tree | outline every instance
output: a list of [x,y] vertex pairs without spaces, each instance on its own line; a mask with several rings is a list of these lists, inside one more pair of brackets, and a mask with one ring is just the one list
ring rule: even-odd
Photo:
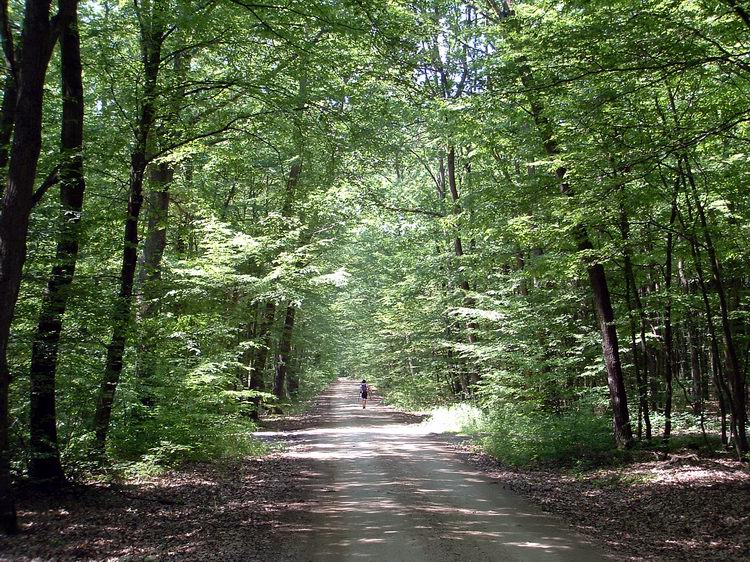
[[62,112],[61,119],[60,168],[57,173],[60,178],[60,204],[59,231],[54,265],[44,294],[32,351],[30,374],[31,392],[30,402],[31,450],[29,477],[39,481],[59,482],[65,479],[59,456],[55,399],[55,378],[62,325],[79,250],[80,224],[85,187],[82,155],[84,107],[80,45],[77,13],[74,13],[60,32]]
[[7,358],[8,341],[13,313],[19,290],[22,270],[25,259],[29,217],[32,208],[34,183],[41,145],[41,128],[44,78],[60,26],[66,26],[77,3],[67,0],[61,0],[55,19],[49,16],[50,0],[29,0],[25,3],[24,22],[22,34],[23,52],[16,64],[17,86],[17,100],[15,110],[15,126],[11,150],[7,184],[0,209],[0,293],[5,296],[0,302],[0,506],[0,528],[9,533],[16,530],[16,515],[12,498],[9,468],[10,456],[8,437],[10,371]]

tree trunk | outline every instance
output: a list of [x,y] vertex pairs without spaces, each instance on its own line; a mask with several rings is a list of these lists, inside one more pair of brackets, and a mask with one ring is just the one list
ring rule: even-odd
[[[632,296],[639,320],[639,335],[641,354],[643,361],[643,368],[642,375],[638,367],[636,353],[634,348],[634,360],[636,364],[636,377],[639,400],[639,411],[645,427],[645,436],[647,440],[651,440],[652,434],[648,393],[649,372],[648,367],[648,352],[645,331],[646,318],[636,282],[632,261],[632,251],[630,247],[629,224],[625,211],[621,209],[621,232],[625,243],[624,254],[624,271],[626,279],[626,285],[632,290],[628,294]],[[631,320],[631,330],[635,333],[634,320]],[[639,438],[641,435],[641,422],[639,418]]]
[[141,315],[146,317],[151,316],[157,311],[157,304],[154,299],[159,296],[154,286],[161,280],[161,265],[163,256],[167,243],[167,223],[170,198],[168,190],[174,176],[174,170],[170,163],[160,162],[151,168],[149,178],[151,189],[149,193],[147,213],[147,230],[140,262],[140,269],[138,279],[138,284],[142,291],[139,306]]
[[[238,371],[238,382],[240,390],[250,390],[254,363],[253,364],[255,348],[249,346],[248,344],[255,341],[261,320],[258,316],[260,308],[259,304],[255,304],[252,308],[253,312],[251,316],[244,324],[244,335],[242,340],[241,367]],[[249,417],[255,421],[258,421],[257,411],[257,407],[251,407],[247,413]],[[243,404],[248,403],[254,405],[257,403],[251,398],[241,398]]]
[[[725,446],[728,442],[726,432],[726,409],[727,398],[730,394],[726,386],[721,368],[721,363],[718,342],[718,337],[713,320],[713,314],[709,299],[698,243],[695,236],[689,236],[690,246],[703,303],[711,348],[712,372],[712,378],[715,386],[720,408],[721,422],[721,441]],[[692,223],[692,215],[691,206],[688,194],[685,193],[690,222]],[[684,222],[681,218],[683,230],[687,232]]]
[[[632,443],[632,434],[627,407],[627,400],[619,354],[619,347],[613,310],[604,268],[599,262],[588,266],[588,274],[594,297],[594,301],[602,337],[602,347],[606,368],[614,421],[614,433],[615,441],[620,448],[629,447]],[[578,247],[582,252],[594,249],[582,230],[578,234]]]
[[[461,215],[463,211],[459,202],[460,196],[458,191],[455,167],[455,148],[450,145],[447,157],[448,179],[449,190],[453,204],[453,212],[454,216]],[[454,239],[454,252],[456,257],[460,258],[464,256],[463,244],[458,226],[456,226],[456,231]],[[468,333],[467,338],[470,344],[476,343],[476,333],[477,327],[476,322],[472,321],[467,323]],[[466,295],[470,290],[470,286],[468,281],[462,274],[459,285]],[[470,308],[475,306],[475,300],[468,296],[465,296],[463,305]]]
[[138,355],[136,361],[135,375],[138,380],[138,388],[141,403],[149,409],[155,405],[153,386],[156,367],[152,351],[152,347],[157,331],[154,325],[154,319],[159,313],[159,303],[162,260],[167,243],[167,224],[170,198],[168,188],[174,177],[174,170],[171,164],[166,162],[160,162],[149,169],[150,191],[148,195],[147,219],[147,230],[140,261],[140,267],[137,284],[139,288],[137,317],[139,330]]
[[143,189],[144,175],[148,160],[147,149],[149,136],[156,114],[155,102],[157,79],[161,57],[161,49],[164,36],[163,5],[154,5],[152,14],[141,14],[141,20],[151,19],[150,23],[141,24],[141,41],[145,81],[142,106],[136,133],[135,145],[131,154],[128,207],[124,233],[123,257],[120,278],[120,287],[113,314],[113,329],[111,341],[108,346],[104,373],[99,390],[94,418],[95,443],[94,452],[101,459],[103,455],[110,422],[115,393],[123,367],[123,358],[130,322],[133,288],[137,260],[138,238],[138,222],[143,200]]
[[700,348],[698,336],[694,326],[692,320],[688,319],[687,325],[688,331],[687,336],[687,341],[689,348],[691,380],[691,398],[693,414],[699,416],[703,416],[703,380],[701,371],[699,351]]
[[[257,351],[252,362],[250,374],[249,387],[250,390],[265,391],[265,385],[263,376],[271,346],[271,334],[275,318],[276,306],[273,301],[267,301],[259,333],[261,337],[260,346]],[[257,421],[259,418],[261,401],[258,397],[251,399],[254,405],[254,409],[251,414],[251,418]]]
[[[298,395],[300,381],[299,374],[303,358],[303,351],[299,350],[294,354],[294,363],[289,363],[287,370],[286,379],[287,389],[290,396],[294,398]],[[290,361],[293,359],[290,353]]]
[[[279,347],[278,358],[273,385],[273,394],[280,400],[285,398],[285,380],[288,367],[288,357],[291,346],[291,341],[294,324],[295,308],[289,303],[286,311],[285,320]],[[301,127],[295,130],[294,141],[296,153],[291,165],[286,186],[286,190],[281,212],[282,216],[286,218],[294,216],[294,205],[301,176],[303,164],[303,133]],[[305,109],[307,98],[307,80],[306,67],[303,66],[303,71],[298,80],[297,109],[301,112]],[[269,302],[266,317],[272,320],[275,313],[275,305]],[[273,325],[269,324],[266,334],[268,345],[266,349],[270,349],[270,332]]]
[[17,73],[14,44],[8,11],[8,0],[0,0],[0,33],[6,71],[3,89],[3,100],[0,109],[0,171],[4,172],[0,178],[0,199],[5,189],[6,178],[4,173],[7,166],[15,118],[15,112],[18,94],[17,85]]
[[[23,52],[18,67],[18,94],[15,112],[16,125],[12,144],[7,184],[0,207],[0,308],[0,530],[11,534],[17,530],[16,512],[11,487],[8,429],[9,425],[9,390],[11,379],[7,356],[11,322],[19,292],[23,266],[26,254],[29,219],[32,206],[34,182],[41,148],[41,132],[44,82],[52,48],[52,31],[49,0],[27,0],[25,4],[24,25],[22,36]],[[58,17],[60,25],[65,25],[76,6],[75,1],[61,0],[59,7]]]
[[524,272],[526,264],[526,260],[525,253],[519,249],[516,255],[516,261],[517,271],[519,271],[521,275],[520,276],[519,283],[518,294],[523,297],[528,297],[529,293],[527,280]]
[[[699,339],[692,313],[688,313],[686,320],[686,341],[688,348],[691,378],[691,398],[693,413],[696,415],[703,415],[703,379],[701,370],[700,351]],[[684,264],[681,259],[678,263],[678,269],[680,277],[680,282],[683,290],[686,295],[693,295],[694,289],[684,272]]]
[[[614,420],[614,434],[618,447],[629,447],[632,442],[632,434],[627,407],[627,400],[619,355],[617,336],[610,296],[603,266],[599,263],[587,266],[602,333],[602,344],[606,367]],[[532,119],[537,127],[545,151],[548,156],[560,156],[561,152],[554,137],[549,120],[544,116],[542,102],[534,97],[535,87],[531,69],[522,58],[518,58],[518,74],[530,102]],[[498,20],[505,20],[515,15],[510,3],[505,0],[488,0],[488,5]],[[575,229],[575,238],[579,250],[589,250],[593,248],[584,225],[580,223]],[[556,171],[561,193],[567,196],[572,196],[572,190],[565,179],[566,169],[560,166]]]
[[[636,384],[636,388],[640,388],[642,384],[642,379],[640,365],[640,360],[636,338],[636,322],[634,316],[634,311],[632,305],[630,283],[626,283],[627,285],[626,292],[627,294],[631,344],[631,352],[633,356],[633,362]],[[637,407],[637,417],[636,434],[639,441],[643,438],[643,408],[642,403],[639,399]]]
[[[632,265],[628,243],[627,229],[629,228],[625,214],[621,211],[621,228],[624,240],[626,245],[624,251],[624,275],[626,283],[626,299],[629,320],[631,341],[631,352],[633,356],[633,364],[636,382],[636,388],[640,389],[642,384],[640,362],[636,340],[636,320],[634,314],[633,298],[632,295],[637,290],[634,286],[632,271]],[[637,437],[641,440],[643,433],[643,424],[644,410],[642,402],[639,399],[637,411]]]
[[677,213],[677,191],[676,188],[672,202],[671,213],[666,244],[665,282],[666,300],[664,311],[664,336],[665,358],[665,405],[664,409],[665,423],[663,434],[663,440],[668,441],[671,434],[671,426],[673,391],[674,363],[674,353],[673,332],[671,319],[672,313],[672,300],[671,291],[673,263],[673,236],[672,229]]
[[740,366],[732,332],[726,295],[720,265],[708,227],[703,205],[699,197],[689,161],[683,158],[684,170],[689,183],[700,223],[712,273],[716,292],[719,299],[719,308],[727,362],[727,369],[726,378],[729,380],[732,418],[732,422],[735,432],[734,444],[739,458],[744,458],[750,450],[746,432],[747,420],[745,386],[745,375]]
[[[711,353],[712,371],[712,377],[718,400],[721,425],[720,434],[721,443],[726,446],[729,442],[727,431],[727,399],[728,393],[723,382],[723,373],[721,367],[721,360],[719,354],[718,345],[712,345]],[[712,342],[716,342],[716,334],[713,334]]]
[[[447,176],[449,192],[453,203],[453,215],[457,217],[462,214],[463,211],[459,200],[460,196],[458,190],[455,165],[455,147],[451,145],[448,150],[447,157]],[[459,285],[464,294],[463,302],[463,306],[467,308],[473,308],[476,304],[474,299],[469,296],[470,289],[470,285],[464,274],[460,273]],[[454,238],[454,254],[460,260],[464,255],[463,246],[460,231],[460,227],[456,223]],[[469,344],[474,344],[478,341],[476,335],[478,327],[475,321],[471,320],[466,323],[467,337]],[[479,376],[475,369],[470,368],[470,372],[466,375],[470,384],[475,384],[479,381]],[[467,384],[467,391],[471,392],[471,386]],[[462,270],[459,262],[459,272]]]
[[[613,309],[604,267],[601,263],[587,264],[588,275],[593,294],[596,311],[602,336],[602,349],[605,362],[614,422],[613,431],[617,446],[621,448],[629,447],[632,443],[632,433],[627,406],[627,399],[619,353],[619,348]],[[532,118],[537,128],[546,154],[553,157],[559,157],[561,153],[553,134],[549,121],[543,113],[543,107],[539,100],[534,98],[531,93],[535,91],[531,69],[521,61],[520,76],[523,85],[528,92]],[[574,237],[578,251],[589,253],[593,247],[584,224],[580,223],[574,227]],[[565,178],[567,170],[561,166],[555,172],[561,194],[567,197],[573,197],[572,189]]]
[[279,345],[278,361],[276,371],[273,388],[273,392],[277,399],[282,400],[286,397],[285,385],[290,355],[296,308],[291,303],[287,306],[282,336]]
[[[154,396],[151,388],[155,367],[151,351],[152,343],[156,335],[152,319],[158,315],[159,309],[161,270],[162,259],[167,245],[167,229],[170,199],[169,188],[175,173],[173,162],[161,161],[150,165],[149,171],[147,215],[147,229],[139,265],[140,269],[137,282],[138,290],[138,310],[137,323],[139,327],[139,340],[136,364],[136,377],[139,381],[139,390],[142,404],[151,408],[154,404]],[[169,121],[180,121],[180,104],[185,94],[185,87],[178,87],[176,92],[169,101],[170,108],[168,117]],[[181,85],[185,82],[185,69],[189,67],[189,60],[180,51],[174,57],[174,75]],[[162,139],[158,137],[154,145],[159,145]]]
[[0,169],[3,173],[0,177],[0,197],[2,197],[5,185],[5,170],[8,163],[9,149],[12,136],[15,118],[15,110],[18,93],[17,92],[15,79],[11,74],[7,74],[3,90],[3,100],[0,109]]
[[59,173],[61,184],[59,229],[55,262],[44,294],[33,344],[30,371],[30,449],[29,476],[36,481],[62,482],[64,478],[58,450],[55,399],[55,379],[62,323],[68,300],[69,288],[73,280],[79,247],[80,223],[85,187],[82,156],[84,107],[79,33],[77,15],[73,14],[69,23],[62,28],[60,37],[62,93],[61,164]]

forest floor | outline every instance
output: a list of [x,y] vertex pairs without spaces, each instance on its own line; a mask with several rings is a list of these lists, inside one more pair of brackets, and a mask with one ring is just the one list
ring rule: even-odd
[[702,459],[688,453],[612,468],[573,473],[564,469],[510,470],[456,438],[420,431],[420,418],[373,403],[363,412],[352,396],[356,396],[356,384],[339,381],[308,413],[269,421],[262,438],[284,444],[282,449],[264,458],[190,464],[164,475],[109,484],[83,484],[53,495],[41,495],[28,489],[19,489],[18,502],[22,533],[14,537],[0,537],[0,561],[95,560],[141,561],[170,560],[346,560],[356,558],[390,560],[750,560],[750,472],[737,463],[724,459]]
[[576,471],[563,468],[549,468],[541,470],[515,469],[503,465],[468,443],[456,443],[456,450],[472,464],[506,488],[522,495],[545,511],[560,517],[580,533],[592,537],[622,560],[697,561],[750,561],[750,470],[737,461],[726,458],[702,458],[688,450],[666,456],[653,454],[639,461],[619,466]]

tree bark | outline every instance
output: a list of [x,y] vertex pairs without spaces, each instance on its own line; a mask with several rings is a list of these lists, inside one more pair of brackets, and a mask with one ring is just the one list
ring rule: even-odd
[[[702,265],[698,242],[694,236],[688,236],[692,255],[705,312],[708,334],[711,346],[712,372],[712,378],[715,386],[720,408],[721,422],[721,441],[725,446],[728,442],[726,432],[726,409],[727,399],[730,395],[722,374],[718,337],[713,320],[713,312],[708,296],[708,290]],[[692,223],[692,207],[688,193],[685,194],[689,218]],[[681,219],[683,230],[687,231],[683,220]]]
[[150,190],[148,200],[146,235],[140,260],[140,269],[138,279],[138,286],[142,289],[139,301],[139,313],[144,317],[152,316],[157,310],[157,303],[153,300],[159,295],[154,286],[161,280],[161,268],[162,260],[167,243],[167,223],[170,199],[169,192],[169,186],[174,177],[174,170],[170,163],[160,162],[150,168],[149,178]]
[[150,132],[155,119],[157,78],[161,61],[161,49],[164,36],[163,6],[157,0],[150,14],[141,14],[141,34],[142,60],[145,81],[142,105],[136,132],[135,144],[131,156],[129,187],[129,196],[123,241],[123,256],[120,277],[120,287],[113,314],[113,330],[111,340],[108,346],[104,372],[98,395],[94,420],[95,443],[94,452],[99,459],[103,457],[115,393],[123,367],[123,358],[130,321],[134,279],[137,262],[138,236],[138,222],[143,200],[143,189],[144,175],[148,160],[147,150]]
[[[688,314],[686,320],[686,341],[688,348],[691,378],[691,398],[693,413],[696,415],[703,415],[703,379],[701,371],[700,351],[699,339],[694,320],[691,314]],[[681,287],[686,295],[693,295],[694,289],[684,271],[684,266],[681,259],[678,263]]]
[[[630,320],[631,338],[631,344],[636,382],[639,397],[638,404],[637,437],[642,439],[644,426],[647,440],[651,440],[651,426],[648,399],[648,368],[645,332],[645,316],[638,292],[632,262],[632,251],[630,246],[629,223],[625,210],[621,208],[620,219],[620,228],[624,244],[623,257],[626,286],[626,298]],[[640,362],[636,340],[636,319],[633,314],[635,311],[638,315],[639,336],[643,359],[643,371],[641,371]]]
[[[285,380],[288,367],[288,357],[291,346],[291,342],[294,325],[295,309],[289,302],[286,310],[284,326],[282,332],[273,386],[273,394],[280,400],[285,397]],[[295,133],[294,142],[296,153],[291,165],[287,181],[285,195],[281,211],[282,216],[286,218],[294,216],[294,205],[301,176],[303,164],[303,137],[302,128],[298,127]],[[307,97],[307,76],[306,69],[304,66],[298,82],[297,107],[299,111],[303,111],[306,105]],[[267,311],[267,316],[273,317],[275,313],[275,304],[273,309]],[[269,324],[268,342],[270,345],[270,331],[271,327]]]
[[285,385],[290,357],[293,330],[295,319],[296,308],[291,303],[287,306],[282,336],[279,345],[278,361],[276,371],[273,388],[273,392],[277,399],[282,400],[286,397],[286,392]]
[[[156,395],[154,387],[156,366],[152,348],[158,333],[154,320],[159,314],[159,299],[163,295],[160,287],[162,260],[167,244],[167,230],[169,215],[170,195],[169,190],[175,174],[174,164],[168,160],[150,164],[148,171],[147,222],[146,235],[140,260],[136,291],[138,304],[137,308],[138,346],[135,369],[135,376],[138,381],[138,389],[141,404],[147,408],[153,408],[156,403]],[[174,55],[174,75],[178,83],[175,93],[170,98],[165,111],[170,122],[179,121],[181,103],[185,93],[184,85],[190,57],[179,51]],[[151,135],[157,139],[152,143],[159,149],[166,139],[161,135]]]
[[673,262],[673,234],[672,229],[677,213],[677,190],[676,188],[672,202],[671,213],[666,244],[665,283],[666,299],[664,311],[664,335],[665,357],[665,404],[664,408],[665,424],[663,434],[663,440],[668,441],[671,434],[671,426],[673,391],[674,365],[674,350],[672,320],[672,298],[671,293]]
[[[241,367],[238,371],[238,381],[240,390],[251,390],[252,375],[254,368],[254,353],[256,349],[247,345],[255,340],[262,320],[259,316],[260,308],[260,304],[256,303],[252,308],[252,313],[244,325],[244,330],[242,341],[244,346],[241,355]],[[248,403],[254,405],[246,414],[255,421],[259,419],[255,400],[252,397],[240,399],[241,403]]]
[[77,14],[74,14],[68,24],[63,27],[60,33],[62,109],[60,185],[60,211],[58,240],[54,265],[43,298],[33,345],[30,372],[30,449],[29,476],[36,481],[63,482],[64,478],[58,448],[55,397],[57,359],[63,319],[75,270],[79,246],[80,223],[85,187],[82,158],[84,106],[81,61]]
[[[632,434],[627,407],[627,401],[620,359],[617,333],[612,305],[604,268],[600,262],[588,266],[588,274],[593,293],[595,306],[602,336],[602,347],[606,368],[614,421],[614,438],[619,448],[629,447],[632,443]],[[581,228],[577,236],[579,251],[588,251],[594,248]]]
[[[265,389],[264,374],[266,364],[271,347],[271,337],[276,311],[276,304],[272,301],[268,301],[261,322],[261,327],[259,333],[261,337],[260,347],[258,348],[251,366],[249,386],[250,390],[262,391]],[[260,406],[261,400],[258,398],[253,398],[254,409],[251,414],[251,418],[258,421],[260,413]]]
[[[0,110],[0,169],[5,170],[8,163],[9,149],[10,143],[12,136],[15,119],[15,109],[17,97],[16,82],[14,77],[10,74],[5,77],[5,83],[3,89],[3,101]],[[2,196],[2,191],[0,191],[0,196]]]
[[140,261],[140,267],[137,284],[139,289],[137,298],[138,302],[137,321],[139,328],[138,352],[136,362],[135,375],[139,382],[138,387],[141,404],[149,408],[155,406],[155,397],[153,388],[155,369],[152,347],[156,332],[153,322],[159,311],[159,303],[162,260],[167,243],[167,224],[170,196],[168,190],[174,176],[174,170],[171,164],[166,162],[160,162],[149,169],[150,191],[148,195],[147,218],[147,229]]
[[[462,214],[463,211],[460,202],[460,195],[458,191],[455,167],[455,147],[450,146],[448,151],[447,158],[448,184],[453,204],[453,213],[456,217]],[[476,305],[474,299],[468,296],[470,289],[469,281],[462,274],[459,285],[466,295],[464,298],[464,306],[471,308]],[[460,258],[464,256],[463,244],[458,226],[456,226],[456,231],[454,239],[454,252],[456,257]],[[476,322],[472,321],[467,323],[468,333],[467,338],[470,344],[476,343],[476,333],[477,327]]]
[[15,111],[18,93],[17,86],[17,71],[15,57],[15,50],[8,12],[8,0],[0,0],[0,36],[6,68],[6,74],[3,89],[3,100],[0,109],[0,169],[4,173],[0,178],[0,198],[3,194],[6,180],[4,172],[7,166],[11,141],[15,119]]
[[29,219],[32,206],[34,182],[40,153],[44,82],[53,44],[55,22],[64,25],[75,9],[75,2],[61,0],[55,21],[50,21],[50,0],[27,0],[25,4],[24,25],[22,35],[23,53],[18,65],[17,100],[15,111],[16,124],[12,143],[7,183],[0,206],[0,313],[0,530],[10,534],[17,530],[16,512],[11,487],[8,429],[9,423],[9,390],[11,378],[7,357],[11,323],[20,288],[22,270],[26,255]]
[[[447,156],[447,180],[449,191],[453,205],[453,214],[457,219],[463,212],[460,202],[460,195],[458,189],[455,162],[455,147],[451,145],[448,149]],[[460,272],[461,268],[459,263],[459,286],[464,293],[463,306],[467,308],[473,308],[476,304],[474,299],[469,296],[470,289],[470,285],[464,274]],[[456,223],[454,238],[454,253],[456,257],[460,259],[464,256],[463,244],[460,232],[460,227]],[[466,323],[467,337],[469,344],[475,344],[477,341],[476,333],[478,328],[476,321],[471,320]],[[471,393],[471,385],[477,383],[479,379],[479,375],[475,370],[470,368],[470,372],[466,376],[469,382],[465,385],[467,392]]]
[[689,348],[691,377],[691,398],[693,414],[699,416],[703,416],[703,379],[701,371],[699,350],[700,348],[698,336],[692,321],[688,321],[688,336],[687,340]]

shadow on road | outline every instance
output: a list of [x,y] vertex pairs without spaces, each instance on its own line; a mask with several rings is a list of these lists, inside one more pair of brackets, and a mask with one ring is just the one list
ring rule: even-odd
[[295,485],[302,487],[306,499],[281,518],[291,539],[289,559],[352,560],[356,559],[428,561],[451,560],[603,560],[604,556],[574,533],[463,463],[447,448],[445,439],[428,433],[419,423],[404,423],[404,416],[375,402],[363,410],[356,400],[356,382],[340,380],[323,395],[315,410],[313,426],[295,431],[260,432],[263,438],[285,440],[291,445],[286,455],[304,462],[308,469],[297,475]]

